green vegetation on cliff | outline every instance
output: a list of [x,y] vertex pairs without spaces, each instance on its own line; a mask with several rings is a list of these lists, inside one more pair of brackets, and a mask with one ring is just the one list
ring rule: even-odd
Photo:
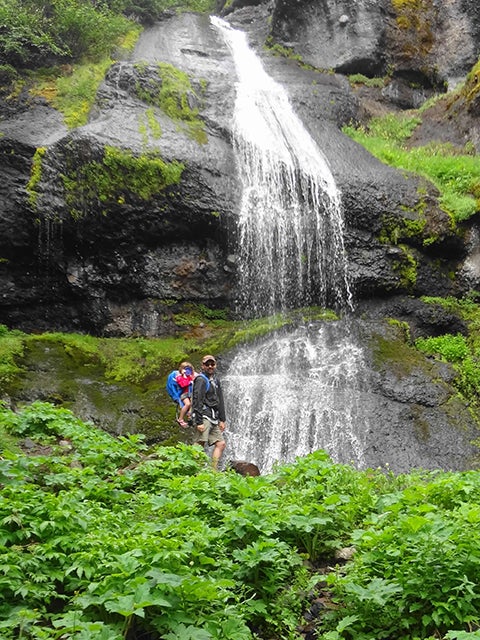
[[467,153],[459,154],[451,145],[434,143],[427,146],[408,148],[406,143],[414,130],[421,120],[419,115],[405,114],[401,115],[390,114],[374,118],[365,126],[358,127],[350,126],[344,127],[343,131],[363,146],[381,161],[397,168],[416,173],[432,181],[439,190],[441,195],[440,201],[445,211],[451,214],[456,221],[466,220],[480,210],[480,164],[477,158]]
[[43,97],[64,115],[66,125],[70,128],[80,126],[86,123],[97,89],[108,67],[116,60],[121,59],[132,50],[144,24],[154,22],[166,10],[209,12],[214,9],[214,0],[107,0],[93,3],[89,0],[62,0],[40,3],[35,0],[1,0],[0,5],[0,23],[2,30],[0,41],[0,93],[9,100],[13,99],[24,89],[28,89],[31,95]]
[[135,68],[140,80],[135,87],[135,92],[137,96],[148,104],[152,104],[158,107],[193,139],[202,144],[207,142],[204,123],[199,116],[199,110],[195,105],[199,103],[199,97],[193,88],[188,74],[168,63],[163,62],[157,63],[158,77],[158,82],[152,81],[152,78],[145,75],[148,68],[143,62],[135,64]]
[[446,333],[442,335],[425,338],[420,338],[415,341],[416,347],[424,353],[450,363],[458,374],[453,383],[460,393],[477,413],[480,409],[480,311],[478,301],[472,296],[465,299],[426,297],[422,299],[434,308],[437,304],[460,318],[466,323],[468,330],[468,335]]
[[14,411],[0,406],[0,546],[1,550],[0,633],[3,640],[121,640],[144,637],[154,640],[302,640],[307,632],[325,640],[364,640],[384,637],[399,640],[473,640],[479,637],[480,511],[480,476],[477,472],[453,473],[414,473],[394,478],[387,470],[357,471],[350,466],[334,464],[322,450],[260,477],[243,477],[231,471],[214,473],[201,449],[184,445],[146,448],[141,436],[113,438],[62,408],[38,402]]
[[158,153],[150,152],[136,156],[130,151],[106,145],[101,161],[92,160],[82,164],[78,163],[71,169],[66,171],[62,177],[66,193],[66,201],[70,208],[71,214],[75,217],[82,217],[92,204],[106,207],[115,203],[122,204],[128,200],[133,195],[145,201],[162,192],[169,186],[179,183],[184,168],[183,164],[176,161],[168,162],[163,160]]
[[77,62],[87,57],[91,60],[99,59],[111,53],[120,40],[139,22],[150,22],[156,20],[164,10],[171,8],[205,12],[212,10],[214,5],[213,0],[106,0],[102,2],[92,2],[88,0],[61,0],[40,3],[36,0],[1,0],[0,5],[0,23],[2,27],[2,37],[0,41],[0,65],[8,64],[23,69]]
[[103,368],[105,379],[114,382],[145,383],[152,379],[162,380],[181,361],[187,359],[198,364],[204,352],[222,353],[253,340],[297,321],[332,320],[338,319],[330,310],[312,307],[270,317],[244,321],[229,320],[226,310],[211,310],[200,304],[184,304],[181,311],[171,312],[170,319],[178,328],[176,337],[164,338],[99,338],[85,334],[61,333],[27,334],[17,330],[10,331],[5,325],[0,325],[0,383],[4,389],[23,373],[21,357],[34,344],[59,345],[73,362],[88,366],[99,365]]

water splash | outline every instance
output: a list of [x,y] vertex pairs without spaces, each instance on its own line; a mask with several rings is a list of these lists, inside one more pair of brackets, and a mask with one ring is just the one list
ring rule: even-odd
[[326,159],[293,110],[285,90],[266,73],[259,58],[249,47],[244,33],[232,28],[223,20],[212,16],[211,21],[221,33],[232,54],[238,77],[233,127],[233,141],[242,188],[242,195],[239,209],[240,307],[251,315],[256,316],[305,305],[316,304],[344,309],[352,306],[352,297],[348,281],[343,236],[343,219],[340,196]]
[[[348,280],[343,235],[344,227],[340,195],[325,157],[293,111],[286,93],[264,70],[260,60],[248,46],[245,34],[232,28],[223,20],[214,17],[210,20],[222,35],[232,54],[238,76],[233,126],[233,142],[242,190],[239,206],[239,305],[245,316],[257,317],[312,304],[348,311],[354,307]],[[252,461],[264,472],[269,472],[276,461],[288,462],[317,449],[325,449],[337,462],[363,463],[363,437],[365,426],[361,416],[361,385],[364,381],[362,349],[356,344],[345,321],[309,327],[303,326],[240,349],[224,378],[229,429],[227,434],[229,458]]]
[[224,380],[230,427],[227,435],[229,458],[247,460],[257,464],[262,473],[270,471],[276,461],[290,462],[315,450],[324,449],[337,461],[363,466],[363,459],[365,427],[361,419],[361,400],[365,376],[362,350],[347,334],[345,327],[340,321],[318,327],[301,327],[282,335],[276,335],[252,348],[242,348],[234,359]]

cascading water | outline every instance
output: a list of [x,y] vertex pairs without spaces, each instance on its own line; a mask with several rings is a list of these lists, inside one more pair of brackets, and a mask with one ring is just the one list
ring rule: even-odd
[[[265,72],[260,60],[249,47],[244,33],[234,29],[223,20],[212,16],[211,22],[222,35],[232,54],[238,77],[233,127],[233,142],[242,190],[239,206],[238,232],[239,242],[239,303],[241,312],[248,317],[259,317],[311,304],[334,307],[342,312],[352,307],[352,297],[348,281],[343,236],[343,220],[340,196],[327,161],[294,112],[284,89]],[[224,379],[229,420],[228,443],[230,458],[243,459],[256,463],[263,472],[270,470],[275,461],[289,461],[319,448],[325,449],[338,461],[362,462],[361,426],[358,403],[362,351],[353,342],[343,323],[332,323],[336,326],[302,327],[240,351],[234,359]]]
[[343,243],[343,221],[339,193],[325,158],[294,112],[284,89],[265,72],[260,60],[249,47],[244,33],[234,29],[220,19],[212,16],[211,21],[221,32],[233,55],[238,77],[233,127],[233,142],[236,153],[242,189],[239,217],[239,234],[241,267],[239,288],[241,307],[251,315],[256,316],[312,303],[333,305],[342,308],[351,305],[351,295],[347,280],[345,254]]

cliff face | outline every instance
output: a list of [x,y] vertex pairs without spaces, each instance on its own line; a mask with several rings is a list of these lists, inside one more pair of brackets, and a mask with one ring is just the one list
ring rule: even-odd
[[[234,308],[237,294],[236,228],[241,184],[232,147],[232,120],[235,92],[235,71],[229,51],[205,15],[170,15],[144,32],[131,59],[113,64],[100,88],[89,124],[69,132],[58,113],[41,100],[29,100],[1,107],[0,129],[0,323],[29,332],[76,331],[102,336],[167,336],[177,331],[173,316],[191,303]],[[357,323],[369,361],[365,376],[370,392],[359,400],[371,414],[373,427],[367,436],[369,465],[395,460],[391,467],[402,472],[414,466],[463,468],[475,465],[477,424],[451,384],[455,374],[448,366],[434,366],[399,337],[384,319],[390,316],[409,327],[411,338],[467,330],[460,321],[438,309],[433,313],[417,297],[457,295],[480,287],[476,221],[455,229],[438,203],[438,192],[430,182],[383,165],[341,131],[342,126],[388,108],[399,109],[420,104],[436,88],[464,76],[479,55],[480,25],[477,3],[457,0],[441,4],[419,0],[416,13],[409,13],[412,2],[360,0],[354,3],[305,0],[266,2],[235,0],[224,12],[232,26],[244,30],[269,74],[285,86],[295,110],[326,157],[341,192],[348,270],[362,320]],[[478,150],[478,96],[474,72],[468,96],[426,114],[411,145],[438,138],[463,147],[468,140]],[[73,391],[76,412],[110,429],[134,431],[146,423],[158,426],[156,394],[146,416],[144,394],[127,417],[112,407],[111,388],[105,394],[108,411],[98,408],[81,385]],[[392,73],[385,89],[353,90],[343,73],[385,74]],[[38,388],[48,389],[45,378],[18,392],[22,401],[38,398]],[[399,370],[397,359],[404,349],[405,367]],[[273,55],[280,48],[290,50],[288,57]],[[294,60],[296,55],[316,70]]]
[[[218,307],[231,305],[235,297],[235,234],[239,184],[230,138],[236,76],[228,50],[205,16],[187,14],[168,17],[143,33],[131,60],[117,63],[109,70],[88,125],[67,132],[58,113],[40,101],[7,116],[0,122],[1,171],[0,204],[1,246],[0,283],[3,299],[0,322],[26,330],[85,330],[101,335],[163,335],[171,331],[170,310],[191,301]],[[399,20],[402,3],[343,3],[282,2],[238,6],[228,17],[234,26],[246,30],[270,74],[286,86],[296,110],[328,159],[342,193],[346,223],[346,241],[351,278],[358,298],[402,292],[446,295],[463,289],[447,275],[464,259],[468,246],[439,208],[434,187],[382,165],[340,131],[341,126],[361,116],[361,102],[341,75],[308,70],[289,59],[269,55],[262,46],[269,36],[299,52],[306,63],[340,71],[381,72],[391,60],[399,60],[399,39],[390,47],[395,20]],[[478,29],[478,10],[467,4],[449,3],[450,11],[462,12],[466,46],[448,60],[449,68],[436,65],[438,79],[463,72],[473,57],[474,37]],[[437,49],[445,29],[453,29],[451,15],[439,15],[431,27]],[[429,249],[424,248],[422,236],[402,238],[402,231],[412,222],[424,227]],[[411,58],[408,64],[432,70],[433,48],[425,58]],[[385,219],[403,244],[385,242]],[[174,108],[164,106],[162,91],[174,91]],[[395,65],[399,78],[408,76],[404,62]],[[406,276],[413,259],[417,266],[415,279]]]
[[469,1],[436,2],[432,0],[360,0],[354,3],[343,0],[299,0],[293,3],[288,0],[278,0],[273,8],[271,33],[276,41],[288,46],[301,55],[304,61],[318,68],[331,69],[340,73],[362,73],[369,76],[384,76],[388,71],[399,84],[415,84],[421,92],[444,84],[453,85],[466,74],[479,58],[480,9],[476,3]]

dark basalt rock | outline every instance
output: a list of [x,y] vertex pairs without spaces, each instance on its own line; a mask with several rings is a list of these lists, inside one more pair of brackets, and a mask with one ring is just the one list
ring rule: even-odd
[[[173,330],[170,321],[161,322],[164,300],[197,302],[216,307],[230,305],[235,297],[234,261],[228,262],[228,256],[235,252],[235,218],[240,187],[231,144],[235,70],[228,50],[206,16],[167,14],[164,20],[145,30],[130,61],[116,62],[107,74],[88,125],[68,133],[56,111],[36,101],[27,111],[23,99],[19,113],[0,122],[3,181],[0,190],[1,263],[0,273],[3,301],[0,322],[23,329],[84,329],[99,335],[162,335]],[[434,187],[381,164],[339,130],[357,118],[361,104],[343,76],[306,69],[293,60],[271,55],[262,47],[269,33],[269,16],[273,10],[271,34],[300,38],[301,47],[311,47],[311,35],[327,26],[331,33],[330,54],[341,57],[332,42],[356,21],[367,29],[358,41],[370,43],[372,60],[378,56],[380,21],[386,22],[385,9],[363,0],[353,8],[301,1],[293,9],[288,2],[243,2],[228,16],[232,24],[246,31],[252,46],[256,48],[268,72],[286,87],[294,108],[326,157],[341,191],[346,224],[345,237],[351,278],[357,297],[398,293],[449,295],[478,278],[470,262],[467,277],[456,283],[447,275],[466,259],[467,246],[437,205]],[[122,175],[109,197],[85,181],[85,166],[101,162],[108,146],[136,155],[156,153],[167,163],[176,161],[184,166],[180,180],[145,199],[122,187]],[[192,88],[186,98],[203,122],[203,140],[195,139],[184,122],[172,120],[154,103],[161,87],[157,62],[167,63],[189,75]],[[33,157],[37,148],[44,148],[34,185],[30,182]],[[146,125],[146,110],[152,112],[162,133],[157,139]],[[341,10],[352,14],[347,24],[333,16]],[[350,47],[352,58],[366,60],[368,55]],[[66,180],[77,185],[69,193]],[[63,310],[61,314],[51,313],[53,307]],[[423,231],[412,234],[412,226]]]
[[[59,114],[44,103],[22,98],[17,108],[1,108],[0,136],[0,323],[30,332],[75,331],[104,336],[166,336],[177,331],[172,315],[188,303],[201,303],[211,307],[231,307],[236,296],[235,263],[235,230],[240,183],[231,142],[236,73],[228,50],[206,16],[170,13],[143,33],[131,60],[116,63],[108,72],[88,124],[68,132]],[[370,0],[331,3],[315,0],[263,2],[235,0],[228,14],[229,22],[245,31],[269,73],[286,87],[295,110],[327,159],[340,190],[345,222],[345,242],[349,272],[357,300],[356,323],[368,349],[370,389],[361,400],[372,414],[373,431],[367,436],[366,460],[374,466],[395,458],[395,470],[403,471],[415,466],[454,468],[474,467],[476,425],[451,386],[456,372],[448,365],[431,362],[421,355],[403,371],[394,358],[377,358],[381,338],[403,350],[404,344],[383,318],[391,316],[408,327],[411,339],[448,332],[465,333],[463,320],[416,300],[419,295],[457,295],[480,287],[479,229],[475,221],[456,231],[438,204],[438,192],[426,181],[383,165],[340,131],[342,126],[362,118],[362,98],[340,73],[384,74],[389,63],[395,66],[395,76],[381,99],[405,107],[423,100],[436,85],[464,74],[478,56],[480,25],[478,4],[465,0],[428,6],[434,14],[431,46],[425,51],[415,42],[415,55],[405,56],[406,35],[397,33],[390,3]],[[180,179],[144,197],[122,186],[129,176],[118,174],[114,190],[106,192],[85,178],[84,166],[102,163],[107,146],[137,157],[149,153],[184,166]],[[119,394],[119,413],[101,416],[85,389],[94,385],[79,374],[73,392],[71,375],[66,374],[72,404],[79,415],[121,433],[153,425],[159,399],[152,390],[146,412],[144,396],[128,403],[124,397],[133,397],[130,388]],[[169,117],[143,95],[158,96],[158,62],[166,62],[188,74],[192,83],[186,100],[203,122],[203,140],[193,138],[186,123]],[[20,402],[38,398],[38,387],[49,401],[64,392],[47,375],[19,393]],[[315,70],[263,48],[268,37],[300,54]],[[147,126],[147,111],[154,116],[163,134],[157,138]],[[109,408],[115,389],[97,384]],[[42,160],[31,181],[36,148],[42,148]],[[470,122],[478,115],[478,99],[468,103]],[[428,139],[430,129],[425,125],[419,143]],[[470,127],[460,132],[467,139]]]
[[[344,0],[332,3],[327,0],[297,0],[294,4],[288,0],[276,0],[272,15],[271,34],[274,40],[301,55],[304,62],[321,69],[330,69],[347,74],[361,73],[370,77],[386,75],[387,71],[406,85],[400,91],[405,102],[408,83],[428,89],[441,86],[444,82],[454,84],[465,75],[477,60],[480,49],[480,10],[473,2],[458,0],[449,3],[423,2],[420,7],[406,3],[395,11],[390,1],[360,0],[354,3]],[[393,88],[390,97],[395,99]]]

